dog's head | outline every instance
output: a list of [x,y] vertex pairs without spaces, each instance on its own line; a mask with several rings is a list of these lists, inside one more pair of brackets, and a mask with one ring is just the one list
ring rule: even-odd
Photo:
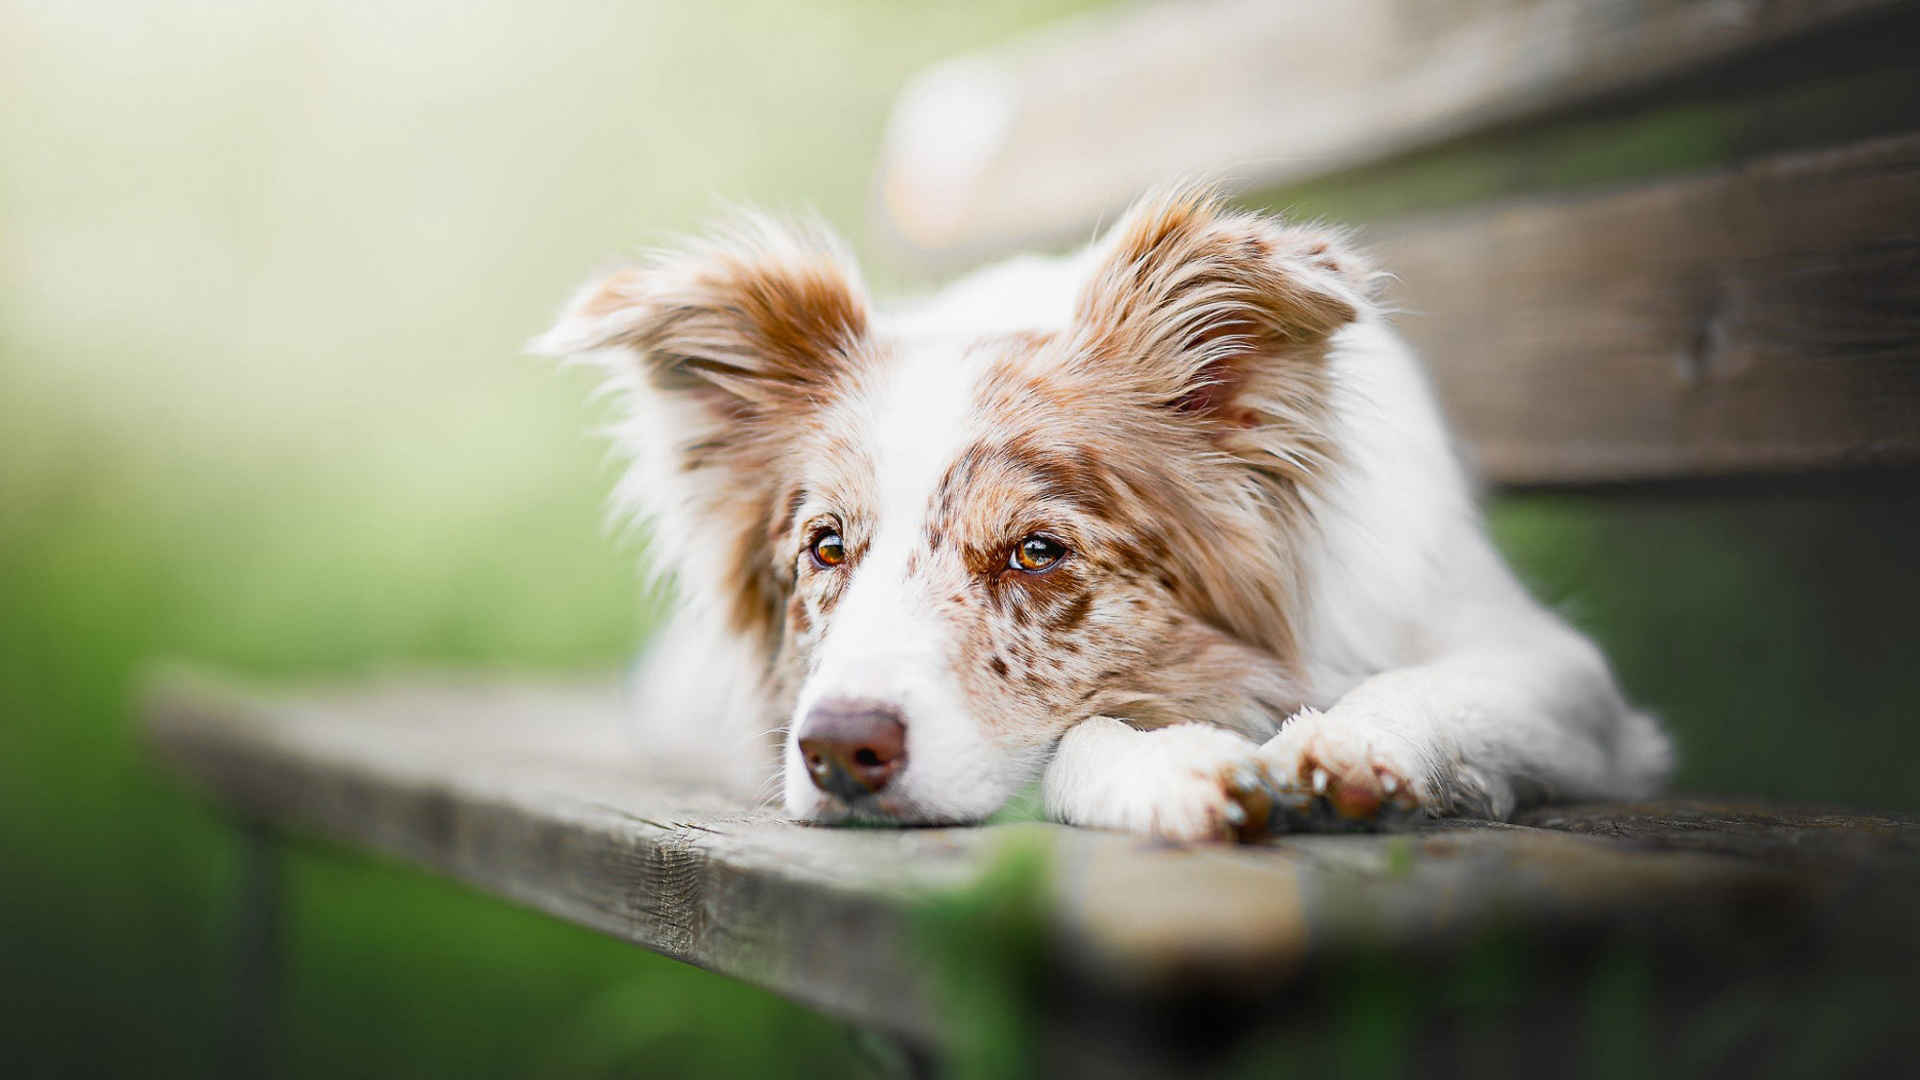
[[1299,703],[1295,639],[1300,547],[1316,479],[1336,452],[1328,437],[1326,339],[1364,308],[1366,273],[1325,234],[1226,209],[1208,193],[1185,188],[1139,203],[1096,248],[1073,306],[1055,325],[980,335],[893,333],[874,319],[852,265],[823,232],[757,223],[591,282],[538,347],[605,359],[629,406],[620,438],[636,461],[619,497],[654,520],[653,555],[692,602],[708,604],[765,656],[766,691],[785,723],[785,800],[791,813],[810,820],[969,821],[988,815],[1037,775],[1058,737],[1080,719],[1105,714],[1144,728],[1198,720],[1261,736]]

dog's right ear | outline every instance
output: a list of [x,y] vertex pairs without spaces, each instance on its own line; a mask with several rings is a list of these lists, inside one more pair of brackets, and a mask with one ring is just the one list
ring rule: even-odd
[[532,352],[557,357],[588,356],[605,368],[628,413],[614,433],[633,464],[614,497],[623,513],[653,521],[650,549],[656,568],[677,578],[686,599],[716,609],[736,633],[776,637],[791,574],[782,575],[778,543],[797,478],[791,475],[795,443],[839,381],[855,375],[868,356],[869,307],[852,264],[824,228],[787,228],[759,218],[731,231],[592,280],[573,298],[554,327],[529,345]]
[[639,363],[650,385],[663,394],[684,394],[732,418],[742,419],[787,406],[837,375],[862,345],[869,323],[868,304],[850,261],[823,228],[790,228],[756,217],[717,238],[659,254],[641,265],[616,270],[588,283],[571,301],[554,327],[529,345],[536,354],[563,357],[617,350],[619,362]]

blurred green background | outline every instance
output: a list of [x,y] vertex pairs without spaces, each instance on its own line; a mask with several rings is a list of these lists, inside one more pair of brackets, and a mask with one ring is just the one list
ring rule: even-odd
[[[816,208],[862,246],[869,175],[889,102],[908,72],[1091,4],[1081,2],[613,4],[199,5],[6,3],[0,7],[0,613],[0,1067],[9,1075],[205,1072],[219,1064],[240,844],[210,809],[142,763],[131,735],[130,692],[143,664],[174,657],[263,679],[309,679],[420,665],[599,671],[628,660],[654,618],[632,575],[636,552],[603,528],[601,499],[611,477],[585,380],[521,357],[519,349],[595,262],[677,231],[732,202]],[[1495,507],[1496,533],[1546,597],[1603,638],[1633,693],[1670,718],[1686,755],[1681,787],[1915,810],[1916,678],[1908,614],[1920,599],[1920,505],[1906,484],[1873,479],[1698,494],[1511,496]],[[802,1075],[848,1052],[844,1030],[766,995],[362,856],[302,844],[286,864],[290,935],[279,1056],[289,1074]]]

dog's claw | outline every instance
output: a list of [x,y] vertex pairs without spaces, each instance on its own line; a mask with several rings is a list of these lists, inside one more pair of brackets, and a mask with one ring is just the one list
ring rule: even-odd
[[1237,764],[1224,769],[1219,775],[1219,783],[1228,800],[1219,815],[1229,839],[1242,843],[1257,842],[1274,832],[1277,797],[1276,786],[1263,769],[1253,765]]
[[1359,774],[1337,771],[1310,756],[1300,766],[1296,783],[1275,789],[1272,827],[1274,832],[1341,832],[1370,831],[1401,826],[1420,816],[1420,806],[1411,785],[1397,771],[1375,767]]

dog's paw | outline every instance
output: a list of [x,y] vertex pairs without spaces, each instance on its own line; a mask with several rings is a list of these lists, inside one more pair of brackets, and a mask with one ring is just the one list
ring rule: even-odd
[[1284,793],[1256,755],[1250,752],[1235,758],[1175,772],[1142,803],[1143,816],[1136,830],[1169,841],[1179,843],[1206,842],[1252,842],[1268,835]]
[[1268,834],[1283,795],[1280,786],[1265,768],[1257,745],[1229,731],[1203,725],[1181,725],[1145,733],[1127,731],[1129,754],[1122,760],[1103,762],[1067,820],[1114,827],[1176,843],[1252,841]]
[[1050,818],[1064,823],[1125,831],[1174,843],[1253,841],[1270,833],[1286,794],[1264,766],[1258,745],[1236,733],[1208,725],[1187,723],[1142,732],[1115,718],[1093,717],[1067,732],[1047,770],[1042,788]]
[[[1369,822],[1402,818],[1435,809],[1431,778],[1411,742],[1382,727],[1345,722],[1313,710],[1303,710],[1261,749],[1259,756],[1269,775],[1287,785],[1290,807],[1302,793],[1331,811],[1334,818],[1348,822]],[[1306,813],[1297,824],[1314,825],[1312,813]]]

